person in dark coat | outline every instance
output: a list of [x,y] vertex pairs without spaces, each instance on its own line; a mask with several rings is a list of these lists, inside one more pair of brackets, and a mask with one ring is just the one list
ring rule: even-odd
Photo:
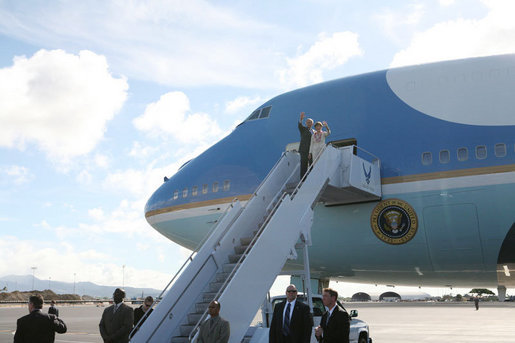
[[53,314],[57,317],[59,317],[59,309],[55,306],[56,304],[55,300],[52,300],[51,303],[51,305],[48,310],[48,314]]
[[65,333],[67,330],[66,324],[59,318],[52,314],[45,314],[41,311],[44,301],[42,295],[34,295],[29,298],[29,302],[28,306],[29,310],[29,314],[18,319],[16,332],[14,336],[14,343],[53,343],[55,340],[55,332],[60,333]]
[[298,124],[298,128],[300,133],[300,142],[299,146],[300,162],[300,179],[304,176],[307,170],[309,161],[309,154],[311,141],[313,120],[310,118],[306,119],[306,127],[302,123],[305,116],[305,112],[301,112],[300,117]]
[[[152,296],[147,296],[145,299],[143,304],[139,307],[135,309],[134,310],[134,324],[135,330],[133,330],[133,334],[131,335],[134,335],[136,331],[137,331],[152,312],[153,310],[151,307],[154,301]],[[142,318],[145,318],[140,322],[142,323],[139,323]]]
[[323,296],[322,300],[327,309],[321,319],[320,325],[315,330],[315,336],[320,343],[349,343],[350,324],[350,320],[349,316],[345,310],[337,304],[338,293],[334,290],[330,288],[325,288],[323,291]]
[[270,328],[269,333],[269,343],[309,343],[310,341],[313,324],[312,316],[310,312],[309,306],[297,300],[297,290],[295,285],[289,285],[286,290],[287,299],[275,306]]
[[106,343],[127,343],[129,340],[129,335],[133,327],[134,315],[133,309],[129,306],[123,303],[123,299],[125,298],[125,290],[118,288],[114,291],[113,296],[114,304],[106,308],[103,313],[99,326],[99,330],[103,340]]

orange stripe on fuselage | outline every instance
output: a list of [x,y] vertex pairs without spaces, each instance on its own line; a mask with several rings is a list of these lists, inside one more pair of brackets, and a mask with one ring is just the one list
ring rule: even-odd
[[[487,167],[453,170],[448,171],[409,175],[393,177],[383,178],[381,183],[385,185],[410,182],[432,180],[468,176],[502,173],[515,171],[515,164],[508,165],[494,166]],[[173,206],[147,212],[144,216],[148,218],[155,215],[177,211],[207,206],[223,204],[232,202],[236,198],[241,201],[246,201],[250,199],[253,194],[246,194],[233,197],[228,197],[190,203]]]

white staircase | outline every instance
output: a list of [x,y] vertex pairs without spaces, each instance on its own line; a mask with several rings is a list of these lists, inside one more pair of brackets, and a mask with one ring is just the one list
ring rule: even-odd
[[[336,148],[328,146],[303,181],[299,185],[299,154],[286,151],[243,209],[237,200],[221,219],[200,249],[130,342],[167,342],[184,343],[194,339],[199,325],[207,318],[206,310],[209,302],[215,299],[221,303],[221,316],[230,322],[231,330],[230,343],[240,343],[263,300],[265,295],[282,269],[288,258],[296,258],[295,246],[300,238],[309,244],[314,207],[329,185],[334,188],[333,197],[337,197],[338,191],[349,187],[348,177],[351,173],[351,161],[358,156],[352,155],[352,147]],[[367,201],[362,199],[367,193],[380,198],[380,181],[379,194],[375,188],[372,193],[369,184],[364,190],[358,184],[351,185],[364,193],[356,195],[356,202]],[[373,172],[379,174],[379,164],[371,163]],[[364,173],[370,178],[367,165]],[[345,192],[346,201],[351,197]]]

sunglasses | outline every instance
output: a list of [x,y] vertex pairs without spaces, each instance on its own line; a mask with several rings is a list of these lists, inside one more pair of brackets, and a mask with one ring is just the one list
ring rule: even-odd
[[289,290],[286,292],[291,293],[295,293],[298,291],[296,290]]

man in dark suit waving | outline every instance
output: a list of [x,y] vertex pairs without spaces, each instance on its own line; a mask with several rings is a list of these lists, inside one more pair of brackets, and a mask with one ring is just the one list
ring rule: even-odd
[[338,293],[334,290],[330,288],[325,288],[323,291],[323,295],[322,299],[324,306],[326,306],[327,310],[322,317],[320,324],[315,330],[315,335],[318,341],[322,343],[349,343],[350,323],[349,317],[346,311],[337,304]]
[[64,333],[67,331],[67,327],[63,321],[52,314],[45,314],[41,311],[44,301],[42,295],[35,295],[30,297],[28,306],[30,314],[18,319],[16,332],[14,338],[14,343],[53,343],[55,340],[55,332]]
[[312,318],[309,307],[300,301],[297,301],[297,290],[294,284],[287,287],[286,293],[287,299],[275,306],[269,333],[269,343],[310,343],[311,331],[313,324]]

